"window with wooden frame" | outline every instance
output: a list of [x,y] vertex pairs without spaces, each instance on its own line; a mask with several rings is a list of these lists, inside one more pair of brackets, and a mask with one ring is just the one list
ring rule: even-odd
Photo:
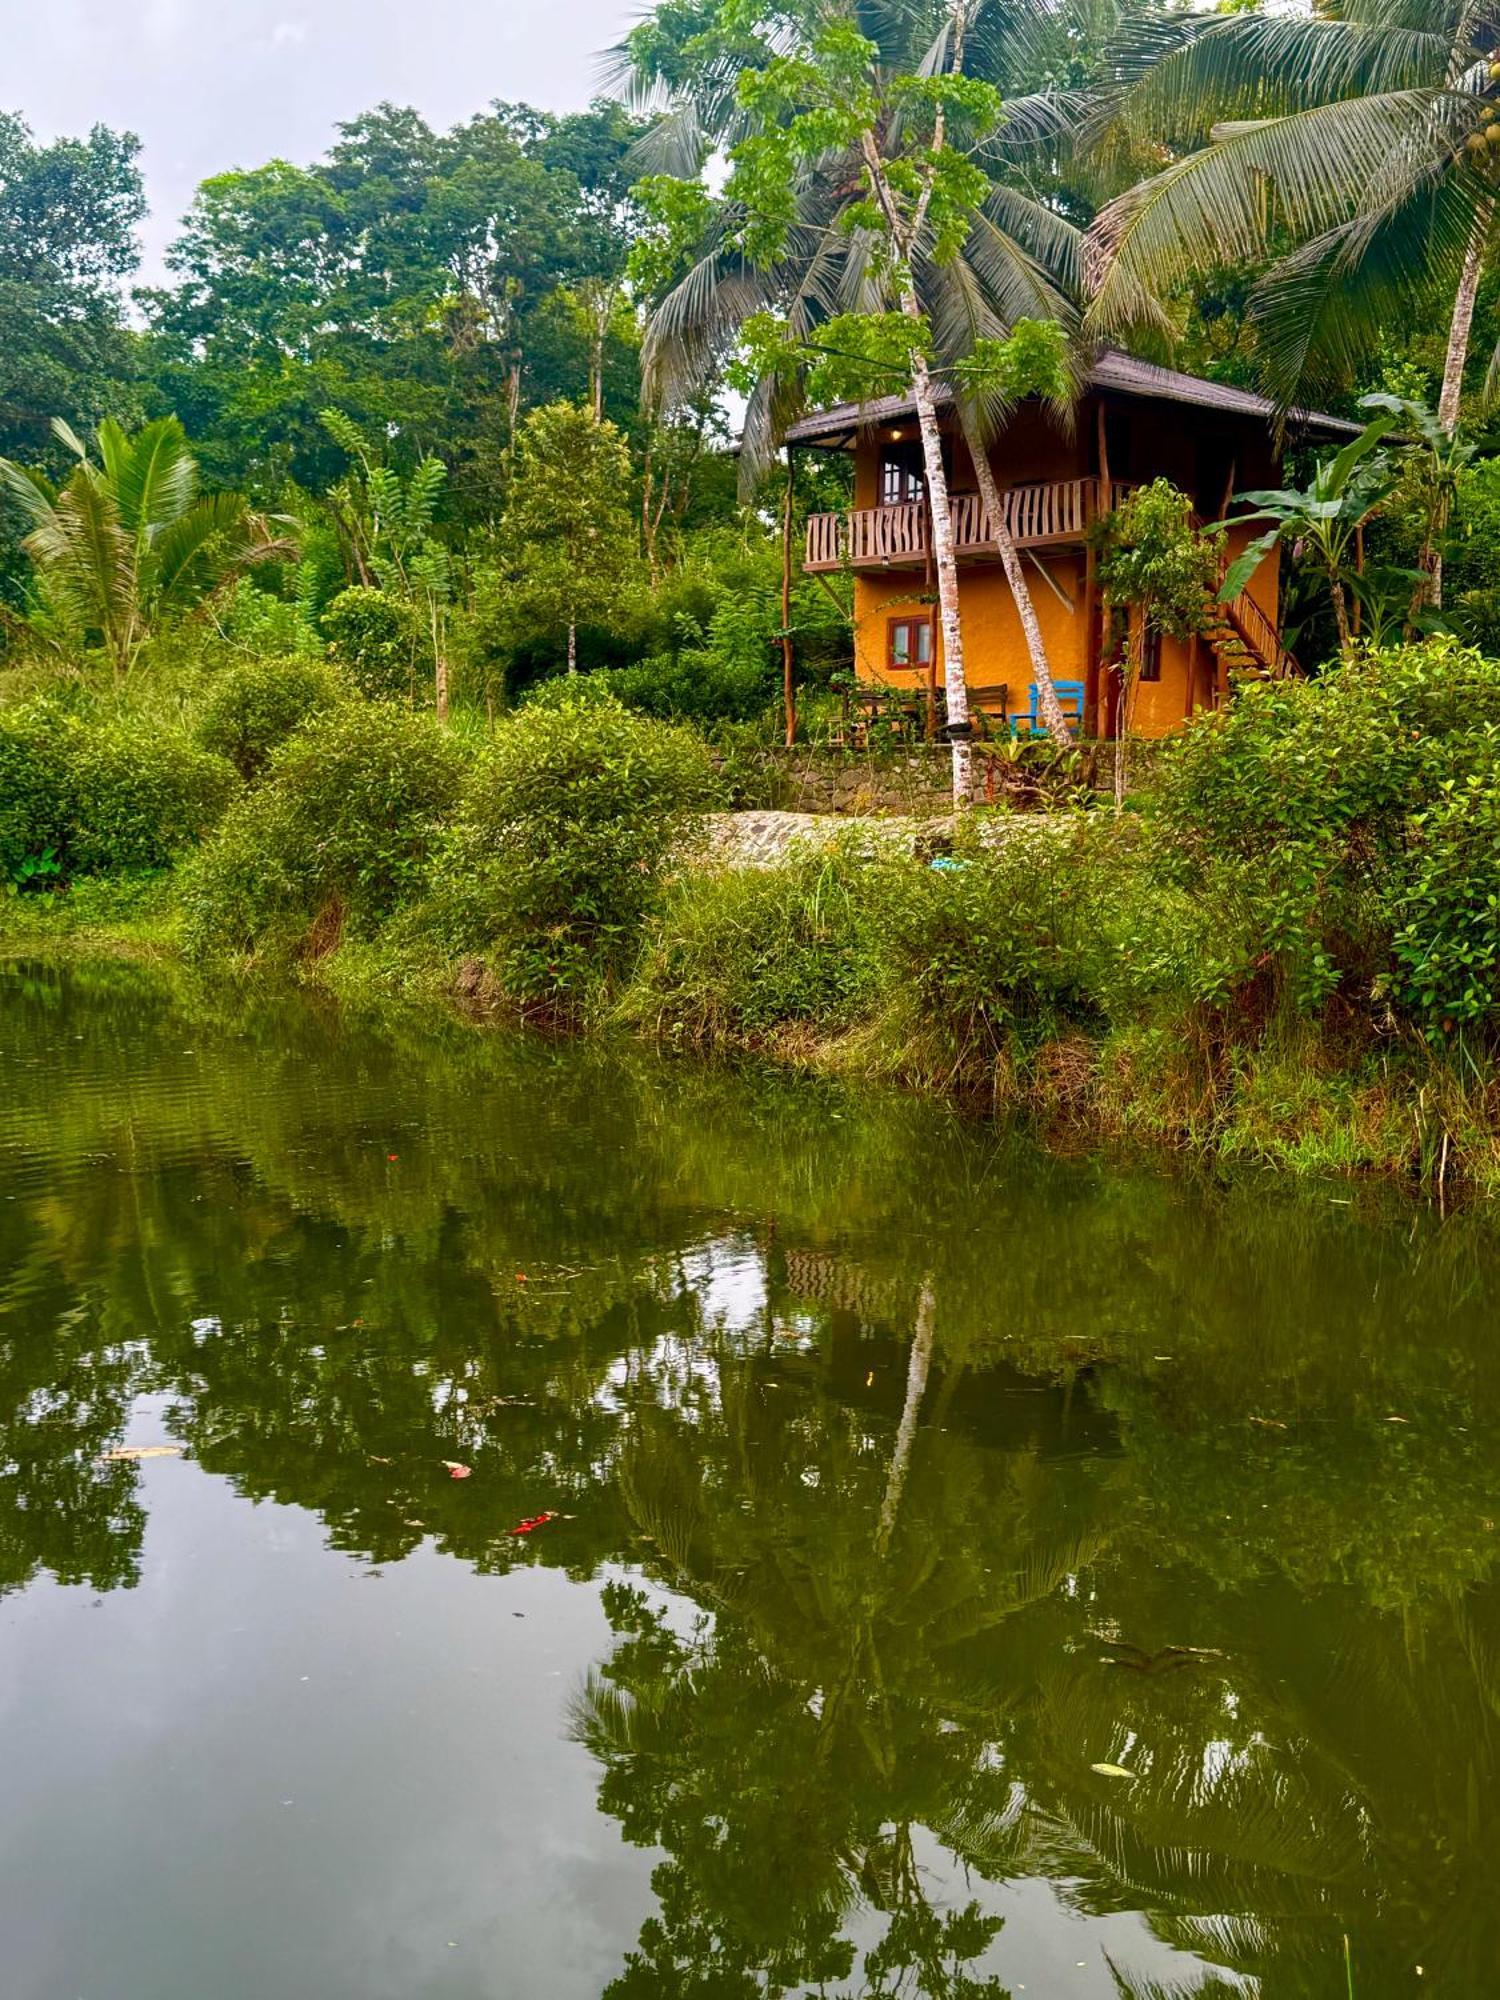
[[1140,678],[1142,682],[1159,683],[1162,678],[1162,633],[1154,627],[1148,627],[1143,636],[1142,659]]
[[921,441],[889,444],[882,447],[879,464],[878,504],[883,507],[911,504],[921,500],[925,492],[925,475]]
[[933,631],[930,617],[926,614],[918,616],[909,615],[890,619],[887,628],[887,667],[894,671],[925,670],[931,666],[933,658]]

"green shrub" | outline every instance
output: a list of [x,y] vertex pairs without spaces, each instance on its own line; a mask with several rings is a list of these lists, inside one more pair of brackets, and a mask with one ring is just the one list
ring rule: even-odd
[[1110,952],[1099,922],[1108,891],[1108,830],[1081,816],[1070,829],[1015,819],[986,846],[971,835],[960,855],[925,866],[916,862],[889,865],[873,885],[873,940],[889,1026],[922,1062],[956,1076],[981,1073],[1003,1052],[1023,1054],[1054,1035],[1101,1026]]
[[138,717],[78,717],[46,704],[0,716],[0,877],[43,886],[78,875],[147,871],[164,867],[211,830],[221,818],[238,784],[232,767],[174,730]]
[[39,882],[50,879],[51,869],[42,870],[48,856],[57,867],[67,846],[69,791],[64,719],[46,708],[33,707],[0,713],[0,882]]
[[1389,986],[1397,1004],[1438,1040],[1463,1030],[1500,1027],[1500,757],[1493,768],[1445,783],[1433,804],[1413,816],[1410,872],[1392,899],[1394,969]]
[[1444,639],[1370,652],[1313,680],[1245,687],[1227,709],[1192,726],[1164,755],[1157,821],[1162,870],[1220,914],[1233,948],[1209,974],[1208,997],[1226,1000],[1249,980],[1268,977],[1295,1008],[1314,1012],[1335,994],[1366,1007],[1396,990],[1409,1001],[1416,988],[1392,980],[1394,932],[1410,920],[1405,903],[1417,845],[1441,837],[1437,829],[1420,832],[1418,817],[1446,788],[1486,779],[1500,761],[1500,663]]
[[809,1027],[828,1034],[853,1026],[873,1004],[877,983],[869,939],[879,871],[847,846],[824,851],[794,851],[779,867],[690,871],[674,882],[649,925],[624,1012],[635,1021],[700,1045],[759,1043],[788,1028]]
[[780,688],[780,654],[773,655],[773,643],[780,625],[779,611],[770,595],[764,591],[728,596],[714,610],[705,634],[694,631],[680,647],[608,672],[609,685],[625,704],[664,719],[684,719],[703,723],[754,720],[776,699]]
[[67,737],[69,824],[65,860],[68,871],[82,874],[143,871],[167,866],[185,849],[202,840],[219,823],[239,784],[232,766],[176,731],[161,728],[143,717],[78,724]]
[[336,595],[323,614],[322,625],[331,657],[343,666],[360,692],[371,700],[420,700],[427,696],[432,666],[430,639],[416,607],[377,589],[357,585]]
[[200,953],[282,953],[311,946],[332,946],[343,934],[368,935],[385,917],[425,887],[433,851],[459,796],[463,758],[452,738],[428,718],[388,704],[345,705],[317,716],[274,754],[265,783],[241,798],[198,859],[184,890],[188,947]]
[[466,789],[463,809],[443,858],[438,889],[446,935],[453,949],[493,955],[506,989],[522,1002],[576,1002],[619,965],[634,942],[668,856],[684,836],[694,814],[711,802],[716,786],[706,750],[690,732],[655,723],[590,695],[523,709],[503,725]]
[[202,747],[229,758],[244,779],[253,782],[261,776],[273,750],[314,715],[334,707],[346,691],[336,671],[311,658],[253,659],[216,677],[197,724],[196,736]]

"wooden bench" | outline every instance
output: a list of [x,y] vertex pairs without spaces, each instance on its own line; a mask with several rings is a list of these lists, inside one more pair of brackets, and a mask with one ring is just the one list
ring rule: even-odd
[[[861,749],[867,744],[872,725],[888,723],[905,739],[919,741],[926,737],[930,702],[935,732],[940,736],[947,722],[946,694],[940,681],[931,690],[924,680],[906,684],[867,684],[849,691],[844,698],[844,740]],[[968,688],[968,701],[972,733],[981,738],[1003,733],[1009,724],[1009,684],[1000,683]]]

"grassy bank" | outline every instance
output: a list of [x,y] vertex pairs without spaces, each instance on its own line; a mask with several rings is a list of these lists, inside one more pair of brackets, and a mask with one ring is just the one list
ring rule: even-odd
[[487,742],[461,740],[419,714],[303,686],[278,705],[257,688],[255,740],[172,742],[0,716],[12,887],[0,904],[0,942],[12,950],[176,953],[222,976],[271,971],[354,996],[377,990],[454,997],[476,1013],[634,1032],[677,1048],[890,1082],[1025,1114],[1069,1137],[1105,1134],[1306,1173],[1387,1173],[1429,1186],[1500,1191],[1500,666],[1444,642],[1374,654],[1315,683],[1248,688],[1229,711],[1190,729],[1124,816],[1083,804],[1046,817],[974,812],[935,862],[862,842],[857,825],[835,844],[756,871],[710,862],[698,839],[716,777],[699,738],[575,692],[516,715]]

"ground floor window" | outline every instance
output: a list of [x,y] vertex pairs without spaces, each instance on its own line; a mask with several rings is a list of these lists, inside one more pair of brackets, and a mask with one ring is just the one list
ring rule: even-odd
[[933,657],[931,620],[926,616],[908,617],[891,619],[888,625],[887,664],[892,669],[924,668],[930,665]]

